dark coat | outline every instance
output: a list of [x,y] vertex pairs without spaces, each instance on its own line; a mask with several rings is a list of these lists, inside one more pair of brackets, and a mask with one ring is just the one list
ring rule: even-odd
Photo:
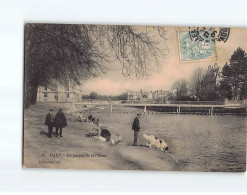
[[106,139],[108,142],[111,137],[111,133],[108,131],[110,130],[104,129],[103,128],[100,135],[105,138],[106,138]]
[[50,126],[54,126],[54,116],[49,113],[46,115],[45,125]]
[[54,124],[55,122],[54,126],[58,128],[62,128],[66,126],[67,126],[67,121],[65,116],[64,113],[61,112],[61,113],[58,112],[55,117]]
[[139,131],[141,129],[140,126],[140,122],[138,118],[139,117],[136,117],[133,122],[132,127],[133,130],[135,131]]

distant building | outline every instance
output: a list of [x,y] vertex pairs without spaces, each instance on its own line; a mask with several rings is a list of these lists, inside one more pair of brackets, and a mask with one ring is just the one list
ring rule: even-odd
[[163,90],[149,91],[145,91],[141,90],[138,92],[128,92],[128,101],[129,101],[148,102],[165,103],[165,101],[169,99],[170,95],[170,92],[168,91]]
[[82,97],[82,94],[74,86],[70,84],[72,82],[69,82],[68,86],[66,87],[60,86],[62,85],[56,85],[51,87],[40,86],[38,87],[37,98],[37,102],[76,102],[81,101]]
[[141,98],[141,93],[139,92],[128,92],[128,100],[140,100]]
[[167,100],[169,95],[169,91],[162,90],[158,90],[151,93],[153,93],[153,99],[160,99]]

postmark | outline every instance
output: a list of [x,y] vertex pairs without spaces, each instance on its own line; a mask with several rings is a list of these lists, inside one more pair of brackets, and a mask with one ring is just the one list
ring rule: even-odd
[[215,28],[197,27],[189,27],[189,35],[192,41],[198,41],[209,42],[213,42],[217,41],[220,42],[225,42],[227,41],[230,34],[230,28],[221,28],[217,29]]
[[194,40],[192,39],[191,41],[191,35],[189,31],[184,31],[186,32],[178,32],[179,53],[181,62],[188,62],[198,60],[212,59],[216,59],[216,46],[214,41],[208,41],[200,39]]

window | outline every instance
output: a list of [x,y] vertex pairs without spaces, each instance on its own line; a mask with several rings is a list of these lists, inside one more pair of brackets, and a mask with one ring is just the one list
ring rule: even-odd
[[69,93],[68,94],[67,92],[66,97],[69,98]]
[[47,97],[47,92],[44,92],[44,97]]

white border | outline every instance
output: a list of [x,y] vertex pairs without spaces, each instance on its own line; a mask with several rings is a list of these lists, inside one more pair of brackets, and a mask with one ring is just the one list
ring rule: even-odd
[[70,170],[28,169],[22,169],[21,161],[22,157],[22,96],[23,74],[23,28],[25,22],[48,22],[71,23],[112,24],[166,25],[169,26],[177,25],[188,26],[206,26],[247,27],[247,14],[246,9],[247,5],[247,1],[243,0],[222,1],[212,0],[200,1],[196,0],[190,1],[175,0],[171,1],[163,0],[127,0],[123,1],[115,0],[107,0],[103,1],[97,0],[24,0],[20,1],[16,0],[1,0],[0,5],[0,80],[0,90],[1,90],[0,101],[0,190],[19,191],[84,191],[170,191],[247,191],[247,178],[246,174],[223,173],[198,173],[176,172],[120,171],[104,171]]

